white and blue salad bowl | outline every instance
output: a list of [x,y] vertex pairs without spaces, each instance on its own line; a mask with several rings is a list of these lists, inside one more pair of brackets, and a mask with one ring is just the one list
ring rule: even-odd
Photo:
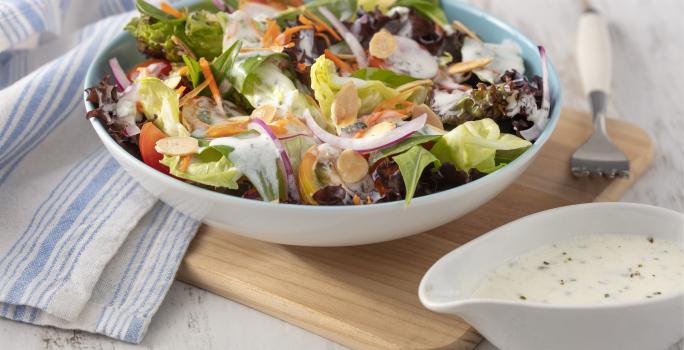
[[[154,196],[166,203],[208,224],[239,235],[275,243],[310,246],[342,246],[368,244],[396,239],[419,233],[440,226],[465,215],[492,199],[519,177],[532,162],[550,137],[560,118],[561,98],[560,83],[555,69],[549,60],[549,86],[551,96],[550,119],[541,135],[531,148],[509,164],[489,175],[456,188],[412,199],[409,208],[401,201],[359,206],[316,206],[272,203],[246,199],[219,193],[189,184],[158,172],[130,154],[115,142],[96,118],[89,119],[95,131],[109,152],[129,174]],[[476,8],[458,1],[442,1],[442,6],[450,21],[458,20],[477,33],[484,41],[498,43],[506,39],[512,40],[521,47],[527,75],[543,75],[537,45],[517,30],[500,20]],[[115,56],[126,70],[146,59],[136,49],[135,39],[123,30],[95,59],[89,69],[84,83],[85,87],[95,86],[110,71],[107,61]],[[191,6],[199,1],[185,1],[180,6]],[[94,107],[86,101],[86,109],[90,111]]]

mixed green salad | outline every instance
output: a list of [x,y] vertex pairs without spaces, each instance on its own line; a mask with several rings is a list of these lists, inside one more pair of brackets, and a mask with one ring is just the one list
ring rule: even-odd
[[138,15],[124,27],[136,39],[138,50],[150,58],[125,72],[115,56],[109,62],[113,74],[85,92],[94,107],[86,117],[99,119],[116,141],[149,166],[177,179],[226,194],[264,201],[316,205],[357,205],[410,199],[463,185],[500,169],[528,149],[544,130],[549,114],[549,97],[544,50],[539,51],[545,77],[527,77],[520,47],[511,41],[488,43],[460,22],[449,23],[437,0],[316,0],[306,3],[296,0],[253,1],[217,0],[186,9],[163,3],[159,7],[137,0]]

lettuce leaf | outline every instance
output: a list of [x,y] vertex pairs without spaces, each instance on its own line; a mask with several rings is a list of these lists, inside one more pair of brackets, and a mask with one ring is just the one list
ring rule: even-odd
[[[181,156],[169,156],[165,155],[160,164],[166,165],[170,169],[170,173],[175,176],[184,179],[210,186],[234,189],[238,188],[237,180],[240,178],[241,174],[224,153],[228,149],[217,149],[214,147],[209,147],[201,153],[208,152],[204,156],[198,155],[194,156],[186,171],[180,171]],[[208,153],[215,153],[212,156]],[[214,160],[204,160],[206,159],[216,159]]]
[[134,18],[123,28],[136,38],[138,49],[144,54],[152,57],[163,58],[173,62],[181,62],[182,51],[176,45],[171,38],[173,36],[184,37],[184,20],[167,20],[161,21],[146,15]]
[[203,57],[210,60],[218,56],[222,53],[222,44],[224,31],[222,23],[225,23],[225,14],[221,13],[213,13],[206,11],[195,11],[188,14],[185,20],[185,25],[184,32],[186,40],[184,41],[198,58]]
[[414,8],[417,12],[426,17],[443,26],[449,25],[448,20],[443,10],[440,5],[439,0],[397,0],[393,6],[400,6]]
[[287,21],[296,19],[297,16],[305,11],[311,11],[324,21],[328,22],[326,18],[318,10],[319,6],[324,6],[331,12],[341,21],[351,20],[355,16],[358,5],[356,0],[315,0],[311,1],[307,1],[304,5],[297,7],[293,7],[279,13],[275,18],[279,23],[283,24]]
[[498,126],[492,119],[484,119],[480,120],[465,122],[441,137],[430,151],[441,161],[452,163],[459,169],[466,171],[474,168],[483,173],[492,173],[504,164],[497,165],[495,159],[497,150],[512,150],[529,147],[531,143],[512,134],[501,134]]
[[155,6],[146,2],[142,0],[136,0],[136,8],[141,14],[146,15],[159,20],[172,20],[176,18],[161,10]]
[[422,135],[416,134],[407,139],[400,142],[395,145],[385,148],[373,153],[369,158],[369,163],[372,164],[383,158],[404,152],[417,145],[421,145],[428,142],[437,140],[442,136],[438,135]]
[[423,172],[428,165],[434,164],[435,168],[439,168],[441,164],[440,160],[427,150],[419,145],[415,145],[407,151],[391,158],[398,164],[404,182],[406,191],[405,200],[405,206],[408,206],[415,193],[419,180]]
[[139,50],[149,56],[166,59],[173,62],[182,62],[182,55],[187,53],[172,40],[173,35],[179,39],[198,57],[204,57],[209,60],[221,54],[221,50],[223,38],[223,27],[226,21],[226,13],[213,13],[205,10],[193,11],[185,18],[177,19],[167,14],[142,0],[138,0],[136,4],[142,16],[134,18],[125,26],[125,30],[132,34],[136,39]]
[[418,80],[417,79],[407,75],[397,73],[393,71],[384,69],[376,68],[369,67],[358,70],[351,74],[351,76],[357,78],[365,80],[375,80],[382,81],[386,85],[392,88],[396,88],[407,83]]
[[152,120],[156,126],[160,128],[164,133],[170,136],[190,136],[188,130],[184,127],[180,121],[179,112],[179,99],[178,95],[174,89],[170,88],[162,81],[153,77],[146,77],[139,80],[139,86],[138,93],[139,99],[142,104],[144,113],[148,120]]

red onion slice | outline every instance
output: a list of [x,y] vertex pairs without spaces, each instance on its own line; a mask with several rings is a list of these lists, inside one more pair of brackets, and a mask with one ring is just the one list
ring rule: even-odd
[[129,125],[124,128],[124,135],[129,137],[140,134],[140,128],[134,123]]
[[427,118],[427,114],[421,115],[381,136],[373,137],[351,138],[341,137],[329,133],[320,127],[313,118],[307,109],[303,114],[306,121],[307,125],[318,139],[333,146],[343,149],[351,149],[363,153],[367,153],[391,146],[407,138],[420,129],[425,125]]
[[275,134],[271,130],[269,126],[261,119],[255,118],[248,124],[248,127],[262,134],[267,134],[271,139],[280,155],[287,184],[289,197],[298,203],[300,199],[298,189],[294,175],[293,169],[288,155],[284,148]]
[[368,66],[368,61],[367,56],[363,47],[355,36],[347,29],[345,25],[338,20],[333,13],[328,10],[325,6],[319,6],[318,9],[321,14],[328,20],[344,39],[350,48],[355,57],[360,68],[364,68]]
[[537,120],[531,128],[519,132],[522,137],[529,141],[537,139],[543,131],[549,116],[550,110],[550,97],[549,78],[547,58],[544,46],[538,46],[542,68],[542,105],[539,112],[544,114]]
[[131,85],[131,83],[128,79],[117,58],[111,58],[109,61],[109,65],[116,83],[120,92],[123,92],[127,87]]
[[212,0],[213,4],[221,11],[226,11],[226,7],[222,0]]

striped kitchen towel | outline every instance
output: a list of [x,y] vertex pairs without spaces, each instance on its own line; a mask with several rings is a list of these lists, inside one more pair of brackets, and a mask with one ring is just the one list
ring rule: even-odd
[[134,0],[2,0],[0,4],[0,316],[22,322],[95,332],[130,342],[139,343],[168,289],[184,253],[198,226],[198,222],[159,202],[136,183],[106,152],[84,116],[82,85],[87,68],[97,52],[115,35],[119,33],[132,14]]

